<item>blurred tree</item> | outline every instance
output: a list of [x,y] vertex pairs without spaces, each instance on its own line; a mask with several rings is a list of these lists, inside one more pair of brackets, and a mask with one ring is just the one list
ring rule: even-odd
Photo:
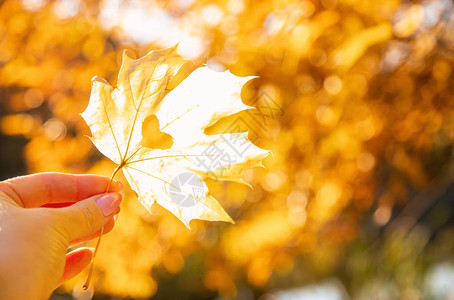
[[[194,221],[190,232],[173,216],[159,209],[151,216],[132,199],[135,195],[128,189],[117,228],[104,240],[97,263],[95,290],[101,294],[132,298],[191,299],[213,298],[217,295],[242,299],[253,299],[279,288],[292,287],[330,276],[339,276],[352,296],[368,299],[379,289],[391,297],[411,299],[424,298],[423,281],[427,267],[437,261],[452,261],[452,148],[454,137],[454,102],[452,98],[454,43],[451,33],[454,25],[452,1],[439,0],[409,1],[388,0],[380,1],[339,0],[267,1],[234,0],[222,1],[90,1],[68,0],[14,1],[6,0],[0,6],[0,87],[2,98],[0,117],[2,178],[22,173],[22,151],[28,172],[48,171],[85,172],[109,175],[115,166],[100,156],[85,136],[90,132],[79,116],[88,102],[91,76],[98,75],[114,83],[123,48],[142,55],[154,48],[169,46],[180,41],[179,49],[182,55],[220,71],[229,69],[238,76],[259,75],[243,89],[243,101],[258,108],[222,121],[207,131],[214,133],[235,129],[249,130],[250,140],[275,154],[266,160],[267,169],[258,169],[245,174],[255,190],[233,183],[210,182],[210,188],[237,223],[233,225]],[[62,287],[61,292],[69,291],[83,276]]]

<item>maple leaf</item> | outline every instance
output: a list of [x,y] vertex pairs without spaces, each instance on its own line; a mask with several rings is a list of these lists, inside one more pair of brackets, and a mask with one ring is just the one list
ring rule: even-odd
[[[92,90],[88,106],[82,115],[92,132],[91,140],[99,151],[118,165],[117,170],[121,169],[133,190],[138,194],[139,201],[150,211],[152,204],[157,203],[174,214],[189,228],[189,222],[193,219],[228,221],[233,222],[217,200],[210,195],[204,180],[209,177],[219,180],[228,180],[242,182],[241,175],[248,168],[258,166],[270,152],[254,146],[247,138],[247,132],[208,135],[203,132],[222,118],[253,107],[243,104],[240,96],[243,85],[253,77],[238,77],[228,72],[215,72],[206,67],[196,68],[187,78],[170,90],[179,71],[187,61],[178,55],[175,47],[154,51],[136,60],[129,57],[124,53],[117,84],[115,88],[102,78],[96,77],[92,78]],[[148,126],[159,128],[151,136],[145,132]]]

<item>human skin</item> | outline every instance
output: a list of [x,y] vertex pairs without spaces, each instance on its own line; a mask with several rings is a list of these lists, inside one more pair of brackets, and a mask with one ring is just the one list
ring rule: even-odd
[[106,234],[112,229],[115,223],[114,217],[119,211],[121,197],[119,193],[122,188],[120,183],[113,181],[110,186],[109,193],[105,193],[110,179],[95,175],[75,175],[59,173],[41,173],[32,175],[23,176],[0,182],[0,299],[47,299],[55,288],[82,271],[91,261],[93,254],[93,250],[89,248],[80,248],[67,254],[68,247],[99,236],[102,226]]

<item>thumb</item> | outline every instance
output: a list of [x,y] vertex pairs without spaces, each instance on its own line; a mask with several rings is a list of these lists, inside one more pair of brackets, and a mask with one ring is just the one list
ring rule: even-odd
[[59,224],[66,235],[69,241],[85,237],[93,234],[100,230],[112,217],[118,210],[122,199],[119,193],[107,193],[93,196],[67,207],[57,209]]

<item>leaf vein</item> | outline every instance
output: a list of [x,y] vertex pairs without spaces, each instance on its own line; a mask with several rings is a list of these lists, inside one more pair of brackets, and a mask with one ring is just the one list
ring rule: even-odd
[[105,102],[103,95],[99,89],[99,87],[97,87],[101,100],[101,101],[103,105],[103,109],[107,119],[110,131],[111,131],[113,138],[120,156],[120,161],[122,160],[122,156],[118,142],[114,133],[113,127],[109,117]]

